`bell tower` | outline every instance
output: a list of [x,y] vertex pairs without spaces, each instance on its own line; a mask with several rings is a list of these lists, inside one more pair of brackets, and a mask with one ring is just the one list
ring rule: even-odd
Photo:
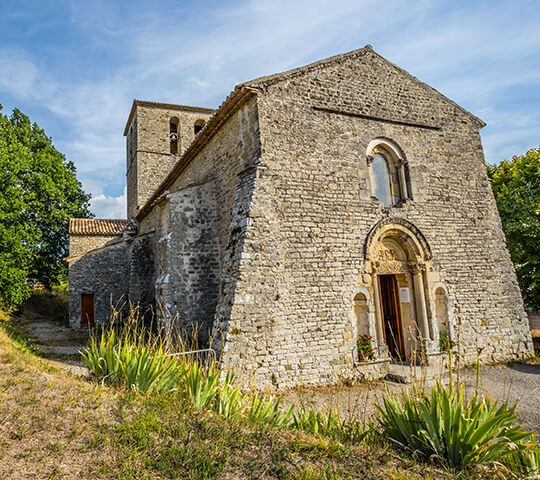
[[128,220],[135,217],[174,166],[208,120],[215,113],[213,109],[134,100],[124,133],[126,140],[127,213]]

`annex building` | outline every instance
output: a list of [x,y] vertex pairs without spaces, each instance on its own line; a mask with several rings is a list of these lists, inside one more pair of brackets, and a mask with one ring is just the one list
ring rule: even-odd
[[[478,352],[484,362],[518,359],[533,353],[529,327],[486,171],[479,131],[484,122],[367,47],[295,69],[238,85],[217,110],[134,100],[125,130],[127,153],[127,220],[72,219],[70,223],[70,323],[74,326],[107,320],[111,305],[122,299],[154,308],[165,325],[197,326],[202,345],[213,335],[213,345],[225,368],[233,368],[260,388],[329,383],[354,375],[383,376],[392,362],[422,358],[435,365],[442,356],[439,338],[441,331],[458,343],[465,361],[474,361]],[[355,349],[357,335],[373,336],[376,352],[375,359],[359,362]]]

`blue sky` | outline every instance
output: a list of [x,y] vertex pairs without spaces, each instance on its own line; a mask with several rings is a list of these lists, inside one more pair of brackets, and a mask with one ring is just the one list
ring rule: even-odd
[[216,108],[238,82],[300,66],[326,57],[372,44],[376,51],[469,110],[489,124],[481,131],[488,163],[496,163],[540,145],[540,1],[505,1],[307,0],[137,1],[1,0],[0,5],[0,101],[6,114],[17,106],[50,135],[56,147],[75,163],[84,188],[93,195],[92,208],[98,217],[125,218],[125,145],[122,133],[133,98]]

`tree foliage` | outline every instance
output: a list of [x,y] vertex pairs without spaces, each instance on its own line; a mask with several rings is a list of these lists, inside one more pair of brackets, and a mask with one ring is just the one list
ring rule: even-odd
[[533,311],[540,310],[540,148],[532,149],[522,156],[514,156],[512,161],[503,161],[499,166],[488,166],[488,172],[497,203],[508,247],[515,267],[526,308]]
[[67,251],[69,217],[89,217],[89,195],[85,193],[76,177],[74,164],[66,160],[64,155],[55,149],[50,138],[34,123],[18,109],[14,109],[11,116],[3,114],[0,107],[0,307],[11,308],[19,306],[29,295],[30,289],[28,281],[30,277],[48,286],[57,283],[65,274],[65,267],[61,262]]

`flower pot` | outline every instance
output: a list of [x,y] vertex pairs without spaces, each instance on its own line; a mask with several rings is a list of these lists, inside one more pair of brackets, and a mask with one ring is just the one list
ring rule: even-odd
[[369,356],[368,355],[364,353],[358,352],[358,360],[361,362],[366,362],[370,360]]

